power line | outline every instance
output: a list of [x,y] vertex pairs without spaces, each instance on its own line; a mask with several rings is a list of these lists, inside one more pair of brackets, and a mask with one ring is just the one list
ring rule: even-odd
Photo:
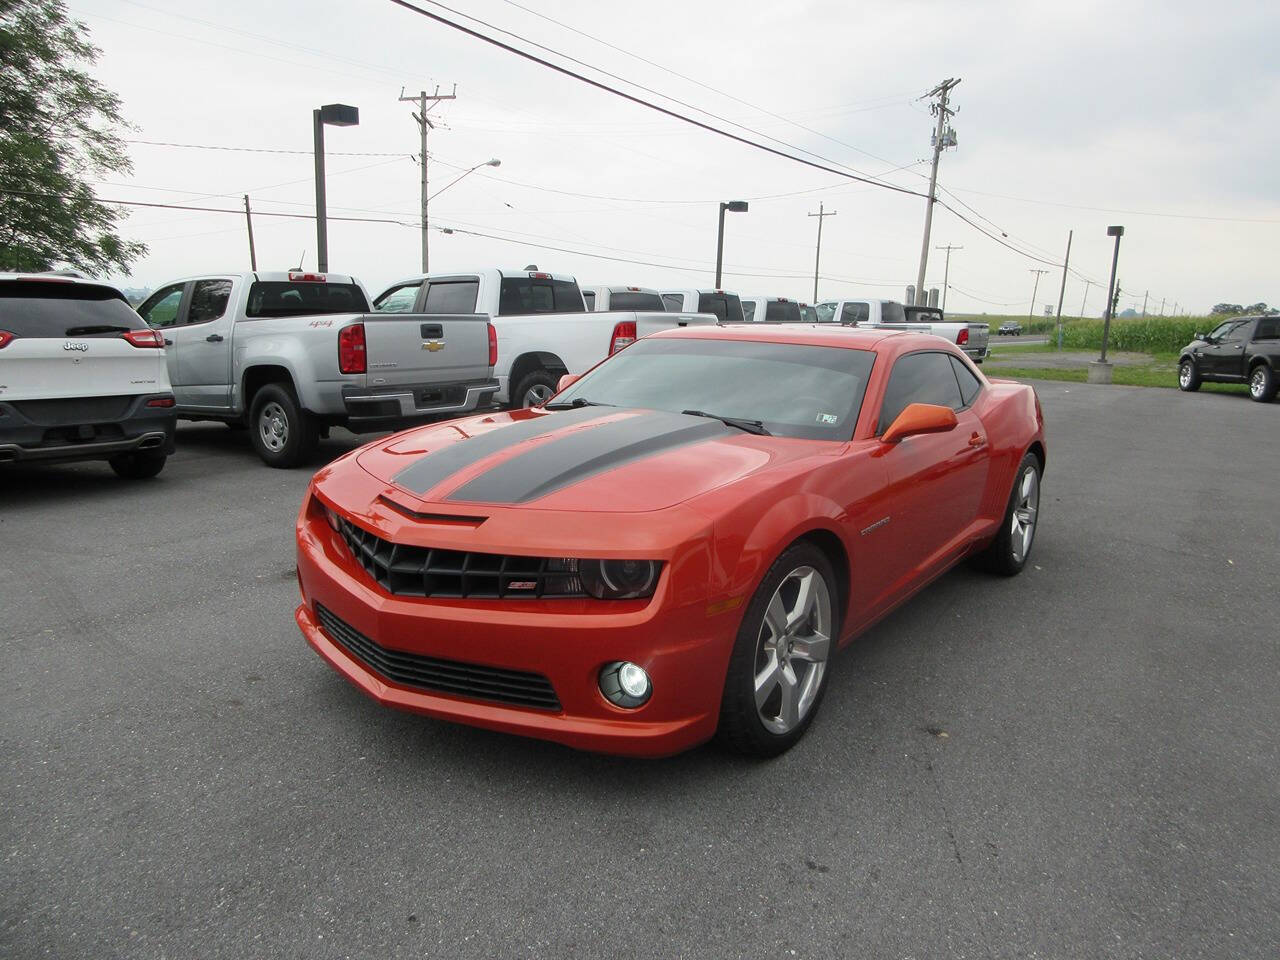
[[[125,143],[179,148],[224,151],[258,153],[313,156],[314,149],[291,149],[184,143],[138,139],[124,139]],[[326,151],[326,156],[343,156],[413,158],[412,154],[404,152],[354,152]]]

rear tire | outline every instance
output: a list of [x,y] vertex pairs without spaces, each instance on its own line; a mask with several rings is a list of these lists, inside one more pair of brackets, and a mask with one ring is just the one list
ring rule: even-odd
[[976,565],[990,572],[1012,577],[1022,571],[1030,555],[1038,525],[1041,467],[1034,453],[1028,452],[1022,460],[1017,471],[999,533],[989,547],[975,557]]
[[1179,366],[1178,383],[1179,389],[1185,392],[1195,392],[1200,388],[1202,381],[1201,374],[1193,359],[1187,358],[1182,360]]
[[145,451],[121,454],[110,458],[108,462],[112,470],[121,478],[133,480],[151,479],[158,475],[164,467],[167,458],[167,454]]
[[1276,376],[1267,364],[1263,363],[1256,366],[1250,373],[1249,385],[1251,398],[1256,402],[1267,403],[1275,398],[1277,391],[1278,384]]
[[285,384],[271,383],[260,388],[253,398],[249,420],[250,435],[254,448],[267,466],[278,468],[292,468],[303,463],[313,455],[318,445],[319,428],[315,419],[302,409],[292,389]]
[[803,540],[784,551],[769,569],[748,605],[730,658],[721,705],[717,736],[721,743],[737,752],[762,758],[780,755],[800,740],[815,717],[826,690],[840,627],[839,591],[831,564],[824,553],[813,544]]
[[544,369],[539,369],[533,371],[522,378],[511,396],[511,407],[516,408],[531,407],[545,402],[555,394],[559,376],[553,374]]

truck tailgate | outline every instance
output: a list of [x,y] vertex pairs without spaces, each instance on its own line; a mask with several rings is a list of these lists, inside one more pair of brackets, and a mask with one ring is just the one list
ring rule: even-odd
[[368,314],[362,317],[365,327],[367,358],[367,386],[372,387],[396,385],[452,383],[487,380],[491,375],[489,356],[488,318],[481,315]]
[[986,353],[989,342],[989,325],[985,323],[968,323],[969,338],[965,348],[972,352]]

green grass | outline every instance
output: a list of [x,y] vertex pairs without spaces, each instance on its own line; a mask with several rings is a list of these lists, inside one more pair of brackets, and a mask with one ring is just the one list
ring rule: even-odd
[[[1177,372],[1163,365],[1141,366],[1114,366],[1112,371],[1113,383],[1120,385],[1177,389]],[[1035,379],[1083,383],[1087,382],[1087,367],[1067,368],[1001,367],[991,369],[988,374],[995,378],[1024,379]],[[1204,383],[1200,389],[1205,391],[1243,395],[1248,393],[1247,386],[1242,384]]]
[[1050,343],[1036,344],[1005,343],[994,340],[990,344],[990,348],[993,354],[997,352],[1001,355],[1015,355],[1056,352],[1056,345]]

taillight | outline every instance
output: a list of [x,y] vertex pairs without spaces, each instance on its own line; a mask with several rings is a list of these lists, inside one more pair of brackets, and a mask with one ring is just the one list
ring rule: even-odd
[[969,332],[967,328],[959,331],[956,341],[957,345],[963,345],[968,343],[969,339]]
[[635,341],[637,337],[637,331],[636,322],[621,322],[616,325],[613,332],[609,354],[613,354]]
[[146,407],[161,408],[170,408],[175,406],[175,398],[172,396],[163,396],[161,397],[153,397],[146,402]]
[[498,353],[497,337],[496,330],[492,323],[488,323],[487,326],[489,351],[488,356],[488,362],[490,367],[496,366]]
[[326,275],[317,273],[295,272],[290,272],[288,275],[290,282],[326,282]]
[[365,334],[364,323],[355,323],[338,330],[338,355],[340,374],[364,374],[367,368]]
[[150,329],[130,330],[121,335],[124,339],[137,348],[162,348],[164,344],[164,339],[161,332]]
[[0,349],[2,349],[15,339],[14,335],[8,331],[0,330]]

